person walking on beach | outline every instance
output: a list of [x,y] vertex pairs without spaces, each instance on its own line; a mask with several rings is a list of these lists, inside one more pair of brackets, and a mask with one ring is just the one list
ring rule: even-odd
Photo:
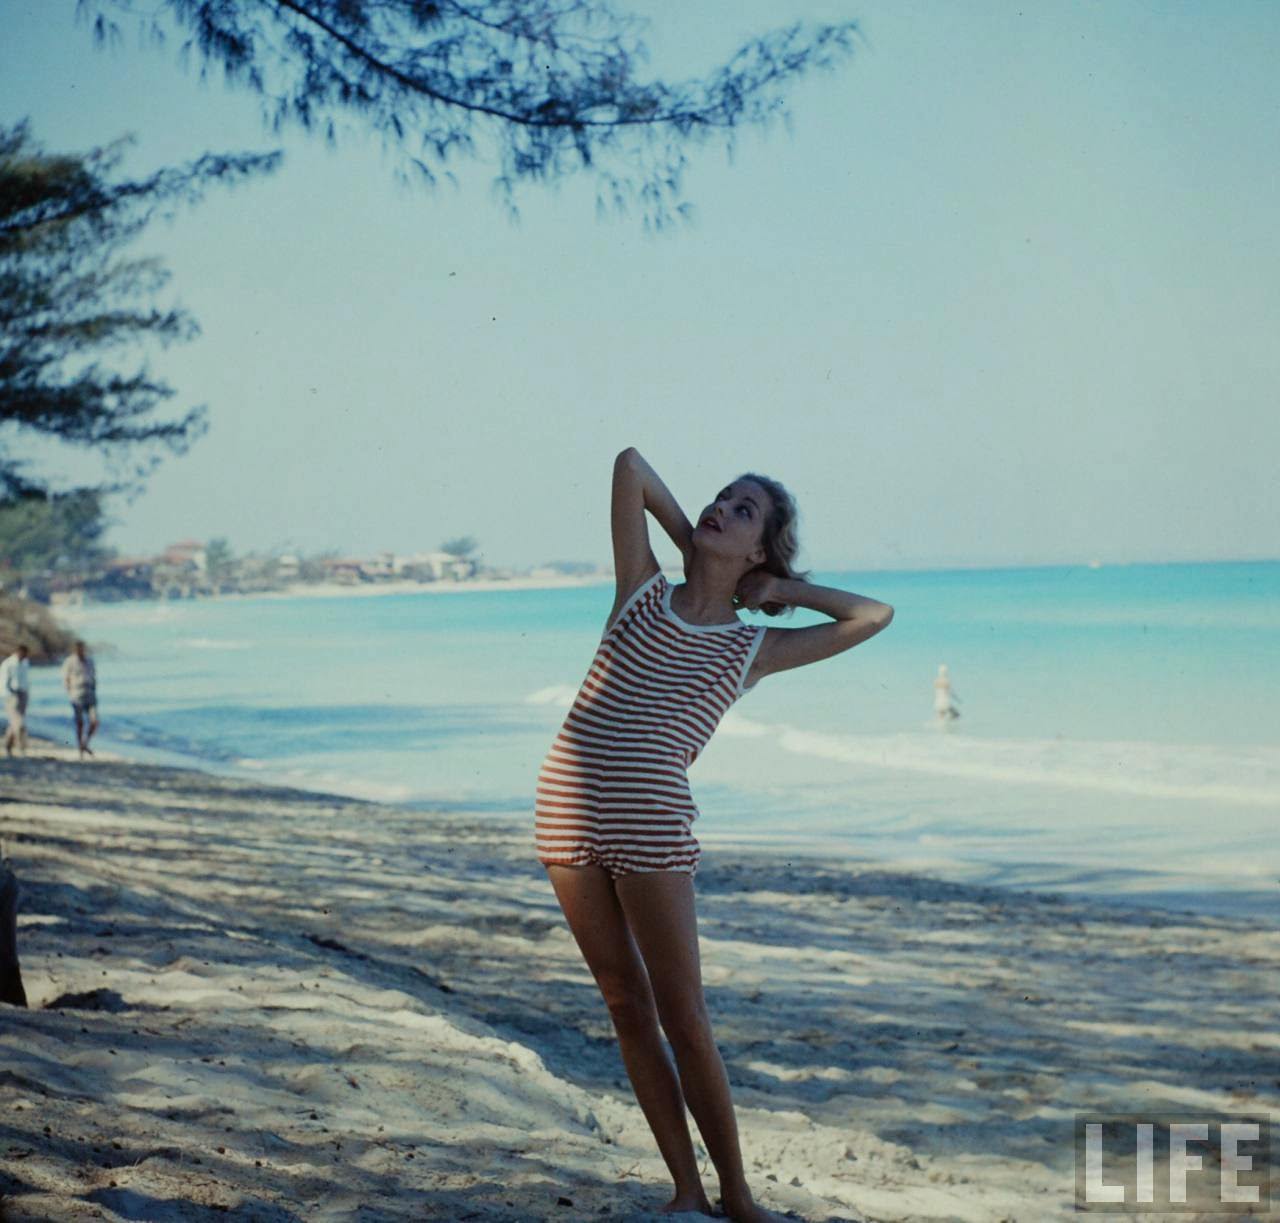
[[937,724],[944,727],[961,716],[953,701],[960,699],[952,691],[947,663],[939,664],[938,672],[933,683],[934,689],[934,711]]
[[96,695],[96,669],[93,659],[87,654],[84,641],[78,640],[74,644],[73,651],[64,662],[62,670],[62,679],[71,703],[80,758],[93,754],[88,742],[98,727]]
[[[676,1188],[663,1210],[712,1212],[698,1169],[685,1113],[691,1111],[717,1174],[723,1211],[737,1223],[760,1223],[781,1217],[757,1205],[745,1177],[728,1077],[711,1029],[702,986],[693,883],[701,852],[690,826],[697,815],[686,773],[731,705],[765,676],[832,657],[881,632],[894,616],[891,605],[809,581],[792,567],[798,551],[795,501],[781,483],[750,472],[724,485],[692,526],[661,479],[633,447],[614,461],[611,520],[617,594],[590,669],[538,773],[535,806],[535,850],[610,1014],[625,1068]],[[664,576],[649,544],[646,511],[664,528],[684,557],[685,582],[673,586]],[[736,618],[740,607],[774,616],[794,606],[831,616],[831,622],[799,629],[747,624]]]
[[0,662],[0,688],[4,695],[7,724],[4,742],[6,755],[12,756],[15,744],[23,754],[27,747],[26,713],[29,695],[29,648],[24,644],[19,644],[13,653]]

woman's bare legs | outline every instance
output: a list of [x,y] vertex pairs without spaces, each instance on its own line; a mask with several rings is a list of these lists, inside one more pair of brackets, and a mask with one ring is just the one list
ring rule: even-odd
[[550,866],[545,868],[571,930],[608,1007],[618,1039],[620,1052],[640,1108],[649,1124],[675,1184],[675,1194],[664,1210],[712,1212],[701,1182],[688,1125],[680,1083],[663,1039],[648,973],[627,924],[609,873],[599,866]]
[[711,1029],[703,994],[692,876],[674,870],[625,875],[614,881],[617,896],[647,969],[661,1024],[675,1052],[683,1094],[719,1176],[722,1203],[728,1216],[739,1223],[765,1223],[782,1218],[756,1204],[746,1182],[728,1077]]

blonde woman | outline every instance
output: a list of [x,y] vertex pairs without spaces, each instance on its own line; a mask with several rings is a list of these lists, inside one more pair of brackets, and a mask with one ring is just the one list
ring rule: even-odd
[[[891,622],[893,608],[873,599],[810,583],[792,568],[798,551],[795,501],[779,482],[747,473],[724,485],[692,525],[658,476],[633,447],[618,454],[613,473],[611,520],[617,593],[591,667],[539,772],[535,810],[536,848],[573,934],[609,1010],[629,1079],[674,1182],[674,1194],[662,1210],[713,1212],[698,1170],[685,1112],[691,1111],[718,1177],[721,1206],[730,1219],[743,1223],[780,1219],[756,1203],[745,1176],[728,1078],[712,1032],[702,986],[693,881],[701,851],[690,827],[697,815],[686,773],[728,708],[766,676],[833,657],[877,634]],[[646,511],[664,528],[684,557],[685,582],[673,586],[664,576],[649,544]],[[749,624],[738,620],[738,607],[775,616],[797,605],[828,615],[831,622],[799,629]]]

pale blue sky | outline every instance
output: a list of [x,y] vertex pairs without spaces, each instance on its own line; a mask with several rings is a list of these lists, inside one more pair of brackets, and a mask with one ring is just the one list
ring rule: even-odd
[[236,551],[270,547],[415,550],[469,532],[492,564],[609,558],[608,491],[613,454],[638,445],[691,515],[739,470],[759,469],[788,483],[802,506],[803,563],[822,569],[1275,557],[1280,530],[1275,465],[1280,446],[1280,243],[1280,3],[1249,3],[822,3],[786,0],[618,5],[650,14],[654,73],[677,76],[716,66],[745,36],[798,16],[860,19],[867,43],[843,70],[815,76],[793,92],[793,131],[744,132],[732,166],[715,146],[695,152],[686,187],[697,222],[667,237],[645,237],[637,218],[597,221],[589,181],[522,193],[523,221],[514,227],[489,195],[490,164],[433,193],[398,189],[374,138],[357,133],[335,153],[297,134],[275,140],[258,122],[256,100],[179,68],[174,50],[96,49],[71,0],[0,0],[0,119],[28,116],[46,148],[82,150],[133,130],[139,141],[126,166],[138,172],[211,150],[286,148],[286,164],[273,178],[223,192],[143,237],[138,249],[163,255],[174,275],[171,293],[199,318],[204,335],[152,360],[186,404],[208,402],[213,426],[186,458],[167,460],[110,537],[124,552],[150,551],[175,538],[227,535]]

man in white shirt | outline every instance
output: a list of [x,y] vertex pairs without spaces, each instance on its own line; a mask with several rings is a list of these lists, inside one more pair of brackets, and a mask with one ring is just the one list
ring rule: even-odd
[[74,644],[74,650],[63,663],[62,678],[72,706],[80,757],[93,754],[88,742],[98,727],[96,700],[96,669],[92,658],[87,655],[84,642],[78,639]]
[[4,695],[7,726],[4,741],[6,754],[12,756],[15,743],[23,753],[28,745],[25,718],[29,694],[29,650],[25,644],[20,644],[13,653],[0,662],[0,688]]

